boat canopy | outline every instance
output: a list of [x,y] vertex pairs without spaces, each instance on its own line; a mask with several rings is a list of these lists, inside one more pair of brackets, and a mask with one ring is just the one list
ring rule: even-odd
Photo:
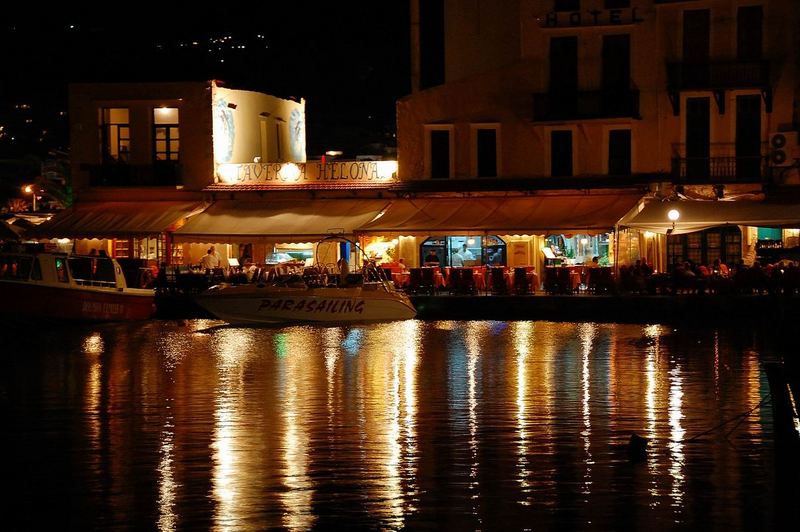
[[132,201],[128,202],[91,202],[77,203],[71,207],[62,211],[49,220],[29,231],[26,237],[31,238],[120,238],[143,237],[177,229],[191,216],[205,208],[206,204],[198,202],[151,201],[141,202]]
[[175,242],[211,242],[242,238],[253,241],[263,238],[290,237],[319,238],[331,234],[351,235],[356,229],[378,216],[388,204],[388,200],[356,199],[325,199],[316,201],[300,200],[247,201],[235,200],[218,200],[204,212],[194,217],[174,234]]
[[495,234],[541,234],[578,233],[594,234],[610,232],[618,221],[641,200],[642,194],[607,194],[568,194],[515,197],[475,197],[467,199],[435,198],[403,199],[392,201],[382,216],[360,227],[358,231],[368,233],[394,233],[404,235],[412,235],[448,233]]
[[[622,221],[620,226],[658,233],[685,234],[724,225],[735,225],[783,228],[789,227],[800,228],[800,204],[742,200],[738,201],[652,201],[644,205],[641,211]],[[678,210],[679,216],[674,225],[668,217],[669,210]]]

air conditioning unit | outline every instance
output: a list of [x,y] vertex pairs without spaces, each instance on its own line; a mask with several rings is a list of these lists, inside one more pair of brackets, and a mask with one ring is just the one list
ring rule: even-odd
[[798,157],[798,131],[781,132],[771,133],[769,137],[769,165],[775,167],[782,167],[794,164],[794,158]]

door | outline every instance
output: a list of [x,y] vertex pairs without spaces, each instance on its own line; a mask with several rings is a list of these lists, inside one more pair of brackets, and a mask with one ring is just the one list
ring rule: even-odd
[[735,144],[736,156],[736,180],[747,182],[760,182],[761,178],[761,95],[736,96],[736,140]]
[[686,107],[685,155],[686,159],[685,176],[688,180],[707,180],[710,176],[710,98],[687,98]]

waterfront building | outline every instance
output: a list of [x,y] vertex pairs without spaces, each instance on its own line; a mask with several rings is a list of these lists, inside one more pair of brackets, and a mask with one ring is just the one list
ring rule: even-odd
[[[789,196],[798,183],[798,48],[796,40],[800,6],[792,0],[739,1],[735,0],[506,0],[498,2],[412,1],[412,72],[414,93],[398,102],[398,158],[401,178],[408,193],[469,196],[562,197],[565,212],[571,212],[575,194],[591,197],[598,192],[626,195],[640,191],[644,200],[621,220],[630,228],[599,237],[567,229],[570,225],[531,226],[527,236],[512,235],[509,240],[525,246],[536,262],[545,259],[540,250],[555,244],[574,251],[587,242],[591,254],[606,254],[603,243],[610,241],[609,256],[616,246],[620,265],[645,256],[661,270],[674,260],[690,259],[711,263],[717,256],[732,262],[753,255],[760,238],[768,235],[784,246],[797,245],[799,219],[770,218],[769,201]],[[666,217],[658,227],[636,216],[647,204],[666,200],[703,201],[703,208],[692,205],[674,226]],[[765,199],[757,215],[743,207],[734,219],[720,219],[716,203]]]
[[[75,85],[70,103],[73,182],[77,204],[40,228],[40,237],[68,238],[79,252],[101,245],[113,254],[186,264],[195,263],[213,243],[224,258],[250,256],[259,263],[275,253],[333,264],[348,248],[316,249],[312,242],[330,232],[352,236],[378,261],[420,266],[432,250],[442,264],[528,266],[540,271],[553,264],[587,264],[597,255],[601,264],[626,264],[644,256],[661,272],[676,260],[733,262],[754,257],[761,248],[797,246],[800,209],[769,207],[777,199],[786,203],[799,183],[797,135],[800,93],[796,36],[800,6],[790,0],[700,0],[677,2],[653,0],[510,0],[466,3],[454,0],[411,1],[412,93],[398,102],[398,161],[307,160],[305,150],[305,102],[221,87],[220,83]],[[662,220],[665,201],[683,213],[677,221]]]

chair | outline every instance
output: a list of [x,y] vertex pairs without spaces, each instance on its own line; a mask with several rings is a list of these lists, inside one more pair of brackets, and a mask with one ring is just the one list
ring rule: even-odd
[[490,281],[491,279],[491,289],[493,294],[500,295],[504,295],[508,293],[505,277],[505,273],[504,268],[501,267],[491,268]]
[[426,291],[430,294],[433,295],[436,289],[435,284],[435,268],[422,268],[422,280],[421,284],[420,289]]
[[558,288],[557,275],[557,268],[553,267],[545,267],[544,272],[544,277],[543,288],[547,294],[555,294]]
[[458,291],[461,293],[467,293],[473,295],[476,293],[476,286],[474,276],[474,272],[472,268],[467,268],[460,271],[458,287]]
[[460,283],[461,275],[462,271],[457,268],[449,268],[449,274],[447,278],[447,289],[450,294],[454,294],[460,291]]
[[591,275],[594,277],[596,273],[595,292],[614,292],[614,282],[612,269],[609,267],[601,267],[599,268],[594,268]]
[[557,278],[558,292],[562,294],[572,294],[573,290],[572,289],[571,272],[569,268],[566,267],[556,268],[557,274]]
[[422,268],[411,268],[409,271],[409,281],[408,285],[407,290],[412,293],[416,293],[421,289],[423,281],[422,280]]
[[514,290],[515,294],[520,295],[528,294],[530,291],[527,274],[526,268],[522,267],[518,267],[514,269]]

